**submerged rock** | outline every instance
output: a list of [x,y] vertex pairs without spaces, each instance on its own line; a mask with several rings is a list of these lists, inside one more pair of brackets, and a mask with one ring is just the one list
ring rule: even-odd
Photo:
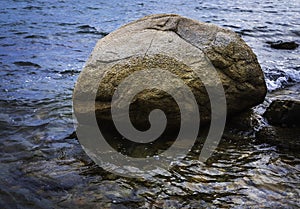
[[[211,24],[200,22],[177,15],[162,14],[147,16],[124,26],[103,38],[98,42],[78,80],[74,93],[74,108],[76,115],[92,115],[96,112],[97,119],[111,121],[111,101],[116,89],[124,79],[136,72],[143,70],[159,69],[170,72],[182,81],[191,90],[197,101],[200,113],[202,124],[209,122],[211,118],[210,101],[206,87],[213,87],[217,85],[210,65],[216,70],[225,91],[227,106],[227,114],[232,115],[261,103],[264,99],[267,91],[262,70],[257,60],[256,56],[247,44],[233,31]],[[154,109],[162,109],[168,117],[168,121],[175,126],[180,122],[180,112],[178,106],[171,95],[162,90],[158,87],[142,91],[133,98],[130,108],[130,116],[133,124],[147,124],[149,113]],[[169,79],[162,85],[174,94],[180,93],[181,85],[174,79]],[[143,84],[138,81],[131,88],[136,88]],[[199,79],[196,69],[204,76]],[[128,94],[133,89],[128,89]],[[154,79],[150,75],[148,79]],[[94,101],[89,101],[91,97]]]
[[256,137],[258,141],[270,144],[278,147],[296,151],[299,151],[300,147],[300,128],[298,127],[293,128],[269,126],[266,126],[261,129],[257,134],[256,132]]

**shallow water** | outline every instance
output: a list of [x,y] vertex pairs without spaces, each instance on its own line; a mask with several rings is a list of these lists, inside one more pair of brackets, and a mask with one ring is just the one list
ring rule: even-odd
[[295,50],[279,50],[271,49],[266,42],[279,40],[300,42],[300,1],[294,0],[284,3],[278,0],[261,2],[252,0],[235,2],[205,1],[128,1],[75,1],[71,3],[67,1],[35,1],[8,0],[1,2],[0,19],[0,135],[0,208],[60,208],[78,207],[93,208],[98,207],[126,208],[149,207],[160,208],[239,207],[297,207],[300,203],[300,185],[299,176],[300,172],[299,153],[278,149],[273,146],[256,142],[255,138],[246,138],[242,141],[224,140],[208,164],[201,164],[196,161],[186,161],[167,172],[159,169],[156,177],[148,180],[123,178],[109,173],[94,165],[82,150],[77,140],[73,137],[67,137],[74,131],[72,115],[72,91],[78,75],[98,39],[126,23],[151,13],[175,13],[202,21],[209,22],[235,30],[248,43],[257,55],[266,77],[269,91],[300,82],[300,71],[299,48]]

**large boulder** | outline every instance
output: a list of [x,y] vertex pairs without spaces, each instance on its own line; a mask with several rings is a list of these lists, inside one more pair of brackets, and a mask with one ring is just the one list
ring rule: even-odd
[[[180,91],[181,85],[175,78],[179,78],[192,92],[198,104],[202,124],[207,123],[211,120],[211,112],[210,99],[206,87],[217,85],[213,77],[219,77],[225,91],[227,106],[227,114],[232,115],[255,106],[263,101],[267,92],[263,73],[255,55],[251,49],[237,34],[230,30],[222,28],[212,24],[200,22],[177,15],[171,14],[160,14],[147,16],[122,27],[99,40],[80,75],[74,91],[74,107],[76,115],[92,115],[96,113],[97,120],[112,121],[111,112],[111,103],[114,92],[122,81],[134,73],[143,70],[159,69],[170,72],[177,77],[166,81],[164,91],[154,87],[140,92],[131,100],[130,111],[131,122],[136,125],[147,124],[150,111],[154,109],[162,109],[166,114],[171,124],[177,124],[180,119],[180,112],[172,94]],[[140,84],[137,80],[132,88],[137,88],[145,82],[144,78]],[[94,99],[95,103],[90,103],[90,98]],[[127,89],[129,96],[132,89]],[[199,80],[199,72],[203,75]],[[150,78],[152,74],[146,74]],[[212,70],[217,71],[215,75]],[[213,68],[209,67],[212,63]]]

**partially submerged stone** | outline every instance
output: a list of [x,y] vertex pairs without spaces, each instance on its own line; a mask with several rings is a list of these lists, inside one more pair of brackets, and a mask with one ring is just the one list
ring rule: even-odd
[[271,125],[284,126],[295,126],[300,125],[300,101],[298,100],[282,100],[278,99],[273,101],[272,102],[264,114],[264,116],[268,121]]
[[[74,93],[74,109],[76,115],[95,115],[99,121],[112,121],[111,112],[111,101],[115,91],[123,80],[134,73],[144,70],[153,70],[158,69],[170,72],[182,81],[192,92],[198,104],[202,124],[208,123],[211,119],[211,101],[206,90],[217,85],[214,76],[219,78],[225,91],[227,106],[227,114],[232,115],[250,108],[260,103],[264,100],[267,91],[262,71],[255,55],[248,45],[234,32],[214,25],[197,21],[176,15],[168,14],[147,16],[122,27],[99,40],[79,77]],[[180,112],[178,106],[171,95],[162,90],[158,87],[142,91],[133,98],[130,108],[131,121],[137,126],[147,124],[150,111],[154,109],[162,109],[168,117],[168,123],[175,126],[180,124]],[[180,83],[175,78],[167,80],[163,85],[171,94],[179,94],[182,88]],[[127,89],[128,95],[135,88],[143,84],[136,81],[132,88]],[[214,99],[218,99],[219,95],[214,95]],[[217,70],[217,74],[213,74],[213,70]],[[202,77],[197,77],[200,72]]]
[[271,42],[267,42],[269,45],[270,43],[270,47],[276,49],[289,50],[293,50],[299,47],[299,43],[298,45],[295,41],[285,42],[284,42],[280,40],[281,41]]

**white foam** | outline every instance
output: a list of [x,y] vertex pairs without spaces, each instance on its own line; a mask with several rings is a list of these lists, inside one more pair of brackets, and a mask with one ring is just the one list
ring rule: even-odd
[[273,79],[266,78],[266,81],[267,87],[269,91],[273,91],[277,89],[283,88],[286,84],[293,82],[300,82],[300,71],[293,69],[287,69],[283,71],[283,76],[277,78],[276,80],[271,80]]

